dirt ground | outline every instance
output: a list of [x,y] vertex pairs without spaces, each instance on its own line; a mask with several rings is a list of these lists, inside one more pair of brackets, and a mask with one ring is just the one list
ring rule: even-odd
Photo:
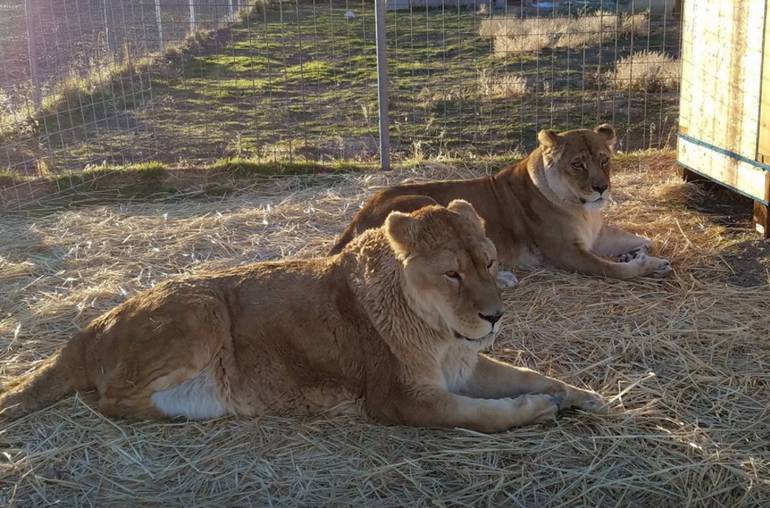
[[[450,506],[465,505],[566,506],[770,506],[770,303],[769,246],[750,229],[750,203],[708,186],[681,183],[670,154],[648,152],[620,157],[614,178],[614,201],[605,214],[610,222],[652,238],[660,255],[672,260],[675,272],[667,280],[616,281],[547,269],[519,270],[520,285],[504,293],[507,318],[492,355],[598,390],[612,401],[614,411],[605,416],[566,412],[553,424],[524,428],[489,436],[461,430],[432,430],[380,426],[357,414],[310,417],[226,418],[211,422],[129,422],[108,420],[97,414],[91,395],[78,395],[16,422],[0,422],[0,504],[8,506],[174,504],[203,506],[298,505]],[[468,177],[499,168],[428,162],[414,169],[385,173],[348,172],[233,181],[227,194],[192,191],[141,198],[83,196],[54,205],[42,198],[33,206],[0,216],[0,383],[33,368],[94,316],[167,277],[213,267],[286,257],[321,255],[367,196],[380,187],[406,179]]]

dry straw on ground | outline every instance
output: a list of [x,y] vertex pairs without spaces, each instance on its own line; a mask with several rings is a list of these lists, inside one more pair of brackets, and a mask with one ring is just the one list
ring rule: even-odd
[[[204,423],[131,423],[107,420],[95,413],[90,397],[73,397],[18,422],[0,422],[0,504],[13,506],[170,504],[177,505],[334,505],[419,506],[427,504],[537,506],[768,506],[770,502],[770,374],[769,275],[760,258],[735,254],[762,245],[751,240],[743,215],[731,229],[719,224],[733,211],[722,211],[690,185],[682,185],[673,174],[670,156],[653,155],[628,159],[615,177],[615,204],[607,211],[613,222],[656,239],[662,254],[672,259],[676,272],[666,281],[643,280],[626,282],[570,274],[551,269],[519,271],[521,286],[505,292],[507,319],[494,355],[597,389],[612,400],[616,410],[608,416],[568,413],[552,425],[530,427],[490,436],[464,431],[382,427],[355,415],[308,418],[230,418]],[[403,173],[284,177],[244,187],[232,196],[132,202],[53,209],[41,206],[33,214],[0,215],[0,356],[0,382],[33,368],[90,318],[165,277],[206,267],[322,253],[362,201],[379,187],[410,177],[467,177],[471,170],[434,165]],[[710,216],[696,211],[691,205],[710,207]]]
[[669,91],[677,89],[680,81],[681,65],[679,61],[660,51],[645,51],[634,53],[620,60],[616,63],[614,71],[609,71],[606,75],[607,80],[615,83],[615,88],[646,92],[657,91]]
[[649,18],[647,14],[622,15],[606,12],[597,12],[577,17],[534,17],[524,18],[505,16],[483,19],[480,24],[479,33],[481,37],[492,37],[494,42],[494,54],[500,57],[515,56],[525,52],[538,51],[547,48],[579,48],[597,45],[615,38],[635,34],[646,34],[649,30]]

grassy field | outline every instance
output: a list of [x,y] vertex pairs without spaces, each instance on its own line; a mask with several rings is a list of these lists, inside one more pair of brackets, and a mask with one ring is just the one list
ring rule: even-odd
[[[210,34],[192,49],[167,55],[163,62],[124,69],[102,86],[72,86],[59,102],[52,101],[24,135],[9,133],[0,141],[0,157],[12,170],[43,171],[76,170],[92,164],[156,160],[164,162],[205,161],[234,156],[271,160],[376,160],[377,147],[376,75],[373,8],[335,0],[329,3],[270,3],[259,6],[231,28]],[[391,86],[391,132],[396,160],[441,156],[464,158],[519,152],[532,146],[538,128],[566,129],[610,121],[618,125],[624,150],[671,144],[677,112],[677,90],[637,90],[605,78],[616,61],[640,49],[659,49],[676,56],[676,30],[653,22],[648,31],[627,31],[620,24],[603,27],[608,32],[596,38],[591,23],[571,22],[572,30],[585,30],[574,45],[516,51],[502,58],[495,54],[495,40],[479,33],[482,17],[462,9],[387,13]],[[344,15],[351,8],[356,17],[347,21]],[[31,166],[24,161],[43,161]]]
[[[770,405],[770,323],[767,311],[770,254],[767,243],[757,240],[750,227],[751,202],[730,199],[728,193],[679,181],[670,152],[620,156],[614,178],[614,202],[605,213],[610,222],[653,239],[660,254],[672,260],[674,272],[667,280],[618,281],[545,269],[518,271],[520,286],[504,292],[506,318],[493,355],[597,390],[613,401],[609,416],[567,413],[554,423],[487,436],[458,429],[445,431],[380,426],[357,414],[304,417],[225,418],[212,422],[132,423],[100,417],[89,394],[71,398],[16,422],[0,422],[0,503],[4,506],[78,505],[291,506],[707,506],[756,507],[770,505],[770,427],[766,424]],[[354,170],[266,177],[259,166],[233,164],[212,175],[220,185],[208,188],[202,175],[169,172],[157,164],[126,169],[122,182],[115,171],[67,196],[39,197],[34,204],[0,217],[0,384],[34,367],[97,314],[168,277],[247,262],[322,254],[359,206],[377,188],[407,179],[466,177],[494,172],[500,165],[428,164],[390,173]]]

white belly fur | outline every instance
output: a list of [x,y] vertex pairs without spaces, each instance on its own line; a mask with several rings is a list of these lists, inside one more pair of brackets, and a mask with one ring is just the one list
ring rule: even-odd
[[191,419],[208,419],[224,416],[228,412],[224,401],[213,378],[207,369],[203,369],[198,375],[183,382],[170,389],[156,392],[151,397],[152,404],[164,414],[171,417],[185,417]]

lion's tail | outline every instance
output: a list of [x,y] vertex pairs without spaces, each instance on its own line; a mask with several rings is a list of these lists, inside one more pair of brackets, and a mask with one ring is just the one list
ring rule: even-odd
[[73,393],[78,388],[85,388],[84,381],[81,349],[82,338],[80,334],[45,361],[40,366],[30,373],[21,376],[9,382],[0,389],[0,418],[15,419],[44,408]]

